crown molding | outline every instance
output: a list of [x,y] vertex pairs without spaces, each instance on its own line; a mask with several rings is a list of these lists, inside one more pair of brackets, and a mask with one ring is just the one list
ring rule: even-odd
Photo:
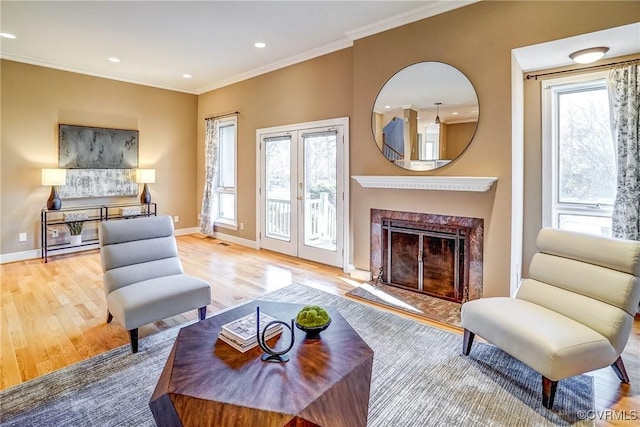
[[497,177],[478,177],[456,176],[365,176],[362,175],[358,176],[352,176],[362,187],[367,188],[400,189],[436,190],[449,191],[462,191],[483,192],[488,191],[491,187],[498,179]]
[[85,75],[128,83],[168,90],[197,95],[195,91],[188,90],[183,88],[175,87],[139,80],[128,78],[114,74],[102,73],[80,68],[72,67],[35,58],[5,53],[0,53],[0,59],[8,60],[48,68]]
[[353,41],[349,39],[344,39],[298,54],[294,55],[278,61],[248,71],[204,86],[197,89],[196,94],[201,94],[239,82],[273,71],[327,54],[353,46]]
[[457,9],[481,1],[479,0],[454,0],[452,1],[442,1],[430,2],[425,6],[417,8],[359,28],[357,28],[346,33],[346,36],[353,40],[359,39],[398,27]]

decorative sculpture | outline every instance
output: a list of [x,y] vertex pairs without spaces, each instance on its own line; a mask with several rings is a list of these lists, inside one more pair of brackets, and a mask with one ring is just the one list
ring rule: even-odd
[[[272,321],[265,325],[265,327],[260,332],[260,308],[256,307],[256,333],[258,344],[265,354],[262,355],[261,359],[266,362],[270,362],[281,363],[289,361],[289,357],[285,354],[292,349],[295,340],[295,336],[293,328],[294,326],[294,320],[292,319],[290,325],[283,321],[279,320]],[[284,350],[277,351],[271,348],[267,343],[265,339],[266,332],[273,324],[281,324],[288,329],[289,329],[291,337],[290,345]]]

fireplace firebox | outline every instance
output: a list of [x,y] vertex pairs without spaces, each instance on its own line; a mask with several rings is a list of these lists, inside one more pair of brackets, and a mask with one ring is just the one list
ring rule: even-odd
[[433,225],[387,219],[382,219],[382,242],[383,262],[382,279],[384,283],[405,288],[455,302],[467,301],[468,280],[467,241],[468,228],[464,227]]
[[378,274],[378,279],[384,283],[450,301],[460,303],[482,297],[482,250],[483,219],[373,209],[371,215],[371,271]]

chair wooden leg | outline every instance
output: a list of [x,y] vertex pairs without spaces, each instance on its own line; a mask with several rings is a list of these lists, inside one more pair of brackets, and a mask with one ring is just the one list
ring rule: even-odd
[[621,357],[620,355],[618,358],[611,366],[614,371],[622,383],[629,383],[630,381],[629,377],[627,373]]
[[463,349],[462,351],[464,355],[469,355],[473,342],[475,335],[474,333],[465,328],[464,330],[463,345]]
[[107,319],[106,322],[109,323],[112,321],[113,317],[113,315],[108,311],[107,315]]
[[548,409],[552,409],[553,404],[556,390],[557,386],[557,381],[552,381],[542,375],[542,402],[544,407]]
[[137,353],[138,351],[138,330],[137,328],[129,331],[131,343],[132,353]]
[[202,307],[201,306],[198,310],[199,314],[199,320],[204,320],[206,317],[206,306]]

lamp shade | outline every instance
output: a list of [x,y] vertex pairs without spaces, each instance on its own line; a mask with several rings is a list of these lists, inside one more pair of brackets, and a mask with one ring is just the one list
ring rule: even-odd
[[57,186],[66,184],[66,169],[42,169],[42,185],[49,186]]
[[155,183],[155,169],[137,169],[136,172],[136,182],[139,183]]

